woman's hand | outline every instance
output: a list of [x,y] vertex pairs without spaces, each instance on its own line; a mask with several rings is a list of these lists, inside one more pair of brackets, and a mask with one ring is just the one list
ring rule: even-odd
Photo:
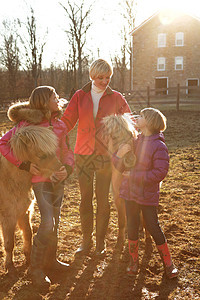
[[130,151],[131,151],[131,146],[128,144],[123,144],[121,145],[120,145],[118,150],[116,154],[119,158],[121,158],[127,153]]
[[54,171],[53,177],[58,181],[62,181],[66,179],[68,174],[67,175],[67,171],[65,167],[66,166],[62,166],[59,171],[55,172]]
[[32,175],[41,176],[41,173],[37,165],[33,163],[31,163],[30,166],[30,172]]

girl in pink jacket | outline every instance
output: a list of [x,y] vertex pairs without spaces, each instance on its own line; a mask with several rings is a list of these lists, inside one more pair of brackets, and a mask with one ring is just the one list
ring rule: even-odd
[[[32,185],[40,212],[41,216],[41,222],[37,233],[34,238],[31,256],[31,264],[29,270],[33,283],[38,286],[49,285],[46,279],[47,272],[56,271],[64,271],[68,269],[68,265],[60,262],[56,260],[57,240],[57,234],[59,222],[60,210],[64,192],[64,181],[72,173],[74,166],[74,156],[72,151],[69,146],[68,139],[67,128],[63,121],[58,118],[61,113],[58,96],[54,88],[47,86],[39,86],[33,90],[28,102],[15,104],[10,107],[8,113],[10,120],[14,121],[17,125],[4,135],[0,141],[0,152],[6,159],[21,169],[31,173],[32,175]],[[37,165],[30,162],[24,162],[18,161],[11,150],[9,140],[18,128],[31,125],[37,125],[47,127],[51,126],[58,139],[58,148],[56,152],[58,158],[63,165],[60,170],[54,173],[54,179],[59,184],[54,184],[50,178],[41,177],[40,171]]]

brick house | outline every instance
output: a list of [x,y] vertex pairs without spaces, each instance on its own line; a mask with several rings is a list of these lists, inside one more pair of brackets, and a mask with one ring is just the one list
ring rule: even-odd
[[200,19],[187,14],[177,13],[170,11],[160,11],[155,14],[133,30],[131,33],[133,46],[132,61],[132,89],[137,89],[146,88],[148,85],[151,88],[174,87],[178,84],[181,86],[199,86],[200,72]]

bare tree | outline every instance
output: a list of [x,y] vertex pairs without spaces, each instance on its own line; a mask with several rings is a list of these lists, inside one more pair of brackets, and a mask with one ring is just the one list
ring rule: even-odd
[[10,98],[15,98],[17,93],[16,89],[17,75],[19,69],[20,63],[18,41],[17,35],[15,30],[16,28],[16,23],[14,20],[11,24],[11,22],[7,20],[5,20],[2,22],[4,30],[1,34],[3,38],[3,42],[2,45],[0,49],[0,60],[2,64],[6,69],[8,71],[8,75],[9,93]]
[[[126,0],[121,3],[120,4],[122,8],[122,15],[124,19],[125,23],[122,34],[123,36],[123,43],[124,41],[123,49],[125,46],[125,49],[129,57],[130,77],[129,75],[130,81],[130,90],[131,88],[131,75],[132,69],[131,71],[132,65],[132,44],[130,34],[130,32],[134,29],[135,25],[135,21],[137,10],[137,0]],[[124,54],[122,51],[123,55],[125,55],[127,54]]]
[[91,24],[89,21],[89,16],[92,10],[92,5],[90,5],[88,9],[85,6],[85,1],[83,0],[80,1],[80,4],[75,3],[75,1],[68,0],[66,6],[64,6],[61,2],[60,4],[63,8],[64,9],[69,20],[69,29],[65,30],[68,36],[69,44],[71,45],[72,51],[73,63],[74,75],[76,72],[76,65],[78,65],[78,80],[77,85],[79,88],[82,84],[82,77],[83,69],[82,62],[84,58],[84,47],[86,43],[86,38],[89,27],[90,28]]
[[25,23],[22,23],[19,19],[18,21],[20,26],[25,28],[27,34],[26,36],[22,35],[20,36],[21,42],[24,48],[25,52],[25,64],[28,71],[30,71],[34,82],[34,86],[38,86],[38,80],[41,75],[42,65],[42,60],[44,49],[44,47],[46,43],[46,37],[47,31],[43,38],[39,39],[37,33],[37,22],[36,20],[34,11],[32,7],[30,7],[30,16],[27,16],[27,19]]
[[117,81],[119,81],[118,86],[120,86],[120,91],[123,92],[125,91],[125,82],[127,66],[126,59],[126,55],[125,42],[121,48],[121,52],[122,56],[121,57],[117,56],[115,56],[113,63],[116,69],[116,70],[120,75],[120,80]]

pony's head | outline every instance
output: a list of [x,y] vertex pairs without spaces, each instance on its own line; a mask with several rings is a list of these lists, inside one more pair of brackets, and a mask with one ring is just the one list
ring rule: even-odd
[[131,138],[136,137],[137,134],[135,129],[133,120],[131,119],[131,115],[127,113],[126,113],[122,115],[112,115],[106,116],[102,119],[103,129],[102,131],[104,140],[105,139],[111,139],[115,141],[117,146],[123,142],[124,144],[128,139],[128,142]]
[[[127,113],[126,113],[122,115],[110,115],[103,118],[102,121],[103,126],[102,127],[102,138],[105,144],[106,146],[107,144],[108,151],[111,155],[118,150],[119,146],[122,144],[127,144],[133,145],[133,138],[136,138],[137,134],[137,132],[134,126],[134,123],[131,117],[131,114]],[[124,161],[126,165],[132,166],[133,164],[133,160],[135,164],[135,158],[133,152],[125,155]]]
[[15,156],[21,161],[29,161],[38,165],[42,174],[48,177],[54,172],[58,170],[62,166],[61,162],[57,158],[56,154],[57,144],[57,137],[50,128],[30,125],[26,127],[22,127],[16,130],[15,134],[12,137],[10,141],[11,147]]

